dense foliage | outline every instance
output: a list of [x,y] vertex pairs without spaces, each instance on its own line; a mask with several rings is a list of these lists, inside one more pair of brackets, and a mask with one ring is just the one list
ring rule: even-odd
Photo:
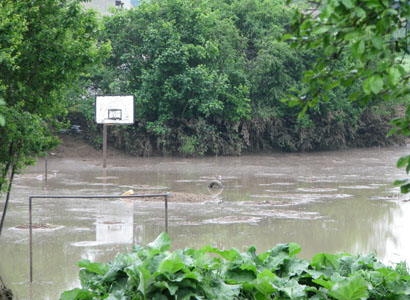
[[393,268],[382,264],[372,255],[361,255],[353,256],[345,253],[333,254],[320,253],[314,256],[311,262],[295,257],[301,250],[296,243],[280,244],[264,253],[256,254],[256,249],[252,246],[245,252],[241,252],[236,249],[222,250],[208,246],[198,250],[189,249],[170,251],[170,239],[164,232],[156,240],[145,247],[135,246],[132,252],[127,254],[120,254],[110,263],[95,263],[85,260],[79,261],[82,288],[78,288],[62,293],[60,300],[137,299],[216,299],[220,300],[245,299],[323,299],[352,300],[375,299],[408,299],[410,295],[410,275],[405,263],[400,263]]
[[[304,73],[303,80],[306,84],[305,88],[290,96],[289,103],[293,105],[300,105],[302,109],[302,114],[319,103],[332,101],[329,95],[340,85],[350,93],[349,100],[358,100],[364,104],[383,101],[392,101],[392,105],[402,102],[407,107],[406,112],[391,122],[394,126],[390,134],[397,132],[406,136],[410,136],[410,2],[406,0],[387,0],[379,1],[357,0],[318,0],[310,3],[309,10],[305,7],[295,10],[293,21],[293,35],[287,35],[285,39],[291,39],[293,46],[304,50],[308,49],[319,50],[323,52],[323,56],[317,58],[311,70]],[[405,167],[408,175],[410,171],[410,155],[401,158],[397,163],[398,167]],[[410,184],[408,179],[396,182],[401,186],[402,192],[406,193],[410,191]],[[340,69],[335,67],[346,52],[349,64],[344,68]],[[363,82],[360,89],[353,92],[348,89],[357,81]]]
[[35,157],[54,147],[58,141],[54,136],[61,126],[61,118],[66,112],[66,98],[67,90],[73,86],[78,78],[89,66],[97,64],[109,50],[108,44],[98,42],[94,37],[98,28],[96,13],[83,11],[78,1],[60,0],[45,0],[41,1],[21,0],[6,0],[0,2],[0,116],[0,183],[0,191],[5,188],[7,175],[10,170],[17,172],[24,166],[33,162]]
[[[89,71],[93,76],[83,83],[87,93],[81,99],[78,105],[74,105],[72,122],[78,122],[76,118],[80,115],[91,131],[88,136],[98,146],[101,142],[93,118],[93,95],[98,94],[134,94],[136,101],[136,125],[127,127],[111,127],[110,132],[111,142],[117,147],[137,155],[149,155],[153,153],[195,155],[212,154],[237,155],[244,151],[261,151],[275,149],[298,151],[333,148],[353,145],[358,146],[385,145],[390,142],[385,137],[389,130],[387,121],[395,110],[378,103],[374,108],[361,108],[358,104],[348,100],[348,94],[360,89],[360,81],[347,89],[338,87],[328,95],[332,101],[319,105],[298,121],[299,109],[280,102],[289,89],[302,90],[307,84],[301,81],[304,72],[321,53],[308,50],[295,50],[286,42],[279,41],[291,26],[291,12],[281,0],[235,0],[231,1],[201,0],[146,0],[135,9],[114,11],[113,15],[104,17],[105,30],[99,38],[103,41],[111,41],[113,52],[102,68]],[[342,70],[346,69],[347,59],[341,59],[336,67]]]

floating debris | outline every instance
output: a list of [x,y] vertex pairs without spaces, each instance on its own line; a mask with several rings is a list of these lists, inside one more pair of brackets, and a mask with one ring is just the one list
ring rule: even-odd
[[[32,229],[35,230],[57,230],[65,227],[61,225],[55,225],[47,223],[33,223],[32,225]],[[18,225],[13,228],[13,229],[22,230],[26,230],[30,228],[29,224],[21,224],[23,225]]]

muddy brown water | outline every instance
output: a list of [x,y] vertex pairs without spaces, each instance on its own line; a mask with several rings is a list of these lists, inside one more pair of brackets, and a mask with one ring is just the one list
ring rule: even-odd
[[[373,252],[387,264],[405,260],[410,261],[410,241],[407,236],[410,223],[410,207],[409,196],[403,196],[392,185],[392,180],[405,177],[404,171],[395,168],[396,159],[410,152],[410,146],[379,149],[358,149],[329,152],[294,154],[272,154],[236,157],[218,157],[194,159],[170,158],[131,158],[110,156],[106,171],[102,170],[100,159],[72,158],[49,158],[48,163],[48,185],[44,179],[44,161],[40,161],[16,178],[4,230],[0,239],[0,273],[9,288],[22,300],[29,298],[29,235],[25,225],[28,221],[28,196],[35,194],[83,195],[105,194],[118,195],[132,188],[136,193],[172,192],[183,200],[169,203],[169,232],[174,248],[194,247],[198,248],[208,244],[221,248],[235,247],[241,250],[252,243],[260,253],[279,243],[296,242],[303,248],[300,257],[310,258],[317,252],[337,252],[364,253]],[[128,251],[133,243],[146,245],[164,230],[164,210],[162,201],[141,201],[98,199],[34,199],[33,222],[41,225],[34,230],[34,286],[33,299],[58,300],[62,291],[79,286],[77,262],[82,258],[97,261],[109,261],[120,251]],[[224,186],[222,193],[208,190],[208,183],[214,179],[220,180]],[[1,198],[0,210],[5,204]]]

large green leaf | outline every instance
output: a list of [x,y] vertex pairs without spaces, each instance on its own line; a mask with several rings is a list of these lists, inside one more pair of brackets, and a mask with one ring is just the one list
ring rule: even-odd
[[289,280],[281,281],[279,284],[277,280],[274,285],[277,289],[285,293],[291,300],[304,299],[305,299],[307,295],[306,290],[306,286],[298,283],[297,280],[293,279]]
[[292,257],[299,253],[300,253],[301,249],[300,245],[296,243],[294,243],[292,242],[288,244],[289,250],[288,250],[289,252],[289,256]]
[[163,232],[152,242],[148,244],[148,248],[149,247],[156,250],[163,251],[169,250],[171,243],[170,239],[167,233],[165,232]]
[[166,273],[173,274],[183,269],[185,266],[180,257],[176,252],[173,252],[165,258],[162,261],[159,265],[157,272],[160,273]]
[[342,0],[343,5],[348,9],[352,9],[354,6],[351,0]]
[[391,67],[393,68],[389,68],[388,73],[388,78],[389,82],[392,86],[396,86],[399,82],[401,78],[401,76],[400,71],[395,67]]
[[371,40],[374,47],[380,50],[381,48],[382,50],[383,44],[383,38],[379,36],[376,36],[371,39],[373,40]]
[[319,278],[311,281],[313,281],[313,282],[318,284],[324,287],[329,290],[331,290],[335,284],[335,282],[328,280],[326,280]]
[[278,289],[273,287],[272,283],[277,277],[275,274],[266,269],[263,270],[263,271],[258,274],[257,278],[254,283],[254,287],[265,296],[269,296]]
[[381,75],[375,75],[371,77],[370,78],[370,87],[371,91],[375,94],[378,94],[383,88],[383,79]]
[[325,253],[319,253],[314,256],[312,260],[311,265],[317,269],[321,269],[330,268],[334,270],[335,271],[339,270],[340,266],[340,264],[339,259],[340,255],[329,254]]
[[128,300],[128,297],[125,296],[124,291],[124,290],[120,291],[117,291],[113,293],[109,294],[107,298],[104,299],[106,300]]
[[93,300],[92,293],[87,290],[77,288],[75,289],[63,292],[60,298],[60,300]]
[[218,254],[228,261],[233,261],[241,258],[239,249],[234,248],[229,249],[231,250],[220,250],[216,248],[213,248],[209,246],[207,246],[203,248],[203,249],[210,253],[214,253]]
[[206,293],[206,299],[230,300],[235,299],[239,294],[241,289],[241,285],[227,284],[221,280],[214,280],[214,281],[211,286],[207,285],[202,287]]
[[307,272],[309,268],[309,262],[306,260],[305,260],[293,258],[290,260],[289,260],[285,267],[287,274],[287,276],[291,277],[296,275],[298,276],[302,274],[303,272]]
[[107,264],[103,263],[93,263],[86,259],[85,259],[78,262],[78,266],[84,268],[88,271],[102,276],[106,274],[110,267]]
[[365,44],[364,40],[360,40],[353,44],[353,45],[351,49],[352,55],[352,56],[357,58],[364,54],[365,50]]
[[235,283],[242,283],[251,281],[255,279],[256,277],[256,275],[252,272],[247,270],[243,270],[236,268],[238,269],[230,270],[226,273],[227,277],[227,279],[230,279],[230,282]]
[[335,283],[332,288],[329,294],[331,296],[338,300],[359,300],[368,297],[369,283],[360,276],[357,275],[350,277],[343,280]]
[[406,156],[400,157],[398,161],[397,162],[397,167],[400,168],[404,167],[408,164],[410,163],[410,155]]

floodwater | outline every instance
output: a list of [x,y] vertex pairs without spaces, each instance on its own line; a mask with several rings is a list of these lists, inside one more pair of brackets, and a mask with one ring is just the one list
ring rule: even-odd
[[[110,158],[105,172],[99,159],[66,159],[48,158],[48,184],[44,179],[44,161],[40,161],[16,178],[4,229],[0,241],[0,275],[20,300],[29,299],[29,231],[20,227],[28,223],[28,195],[88,195],[103,194],[118,195],[130,189],[136,192],[179,192],[209,195],[208,184],[214,178],[220,179],[224,185],[222,193],[202,203],[169,203],[169,233],[174,248],[194,247],[198,248],[208,244],[221,248],[236,247],[241,250],[253,243],[261,253],[278,243],[297,242],[303,248],[300,257],[310,258],[318,252],[374,253],[387,264],[410,259],[410,242],[408,230],[410,226],[410,196],[402,195],[392,185],[393,180],[405,177],[405,170],[395,169],[397,158],[410,152],[410,145],[404,147],[361,149],[326,152],[295,154],[280,153],[237,157],[217,157],[194,159],[172,158]],[[33,276],[34,280],[33,299],[58,299],[62,291],[79,286],[77,262],[81,259],[106,262],[113,258],[117,252],[130,250],[132,243],[146,245],[164,230],[164,204],[160,202],[114,199],[33,199],[33,223],[50,224],[51,228],[33,230]],[[0,208],[5,203],[2,198]]]

